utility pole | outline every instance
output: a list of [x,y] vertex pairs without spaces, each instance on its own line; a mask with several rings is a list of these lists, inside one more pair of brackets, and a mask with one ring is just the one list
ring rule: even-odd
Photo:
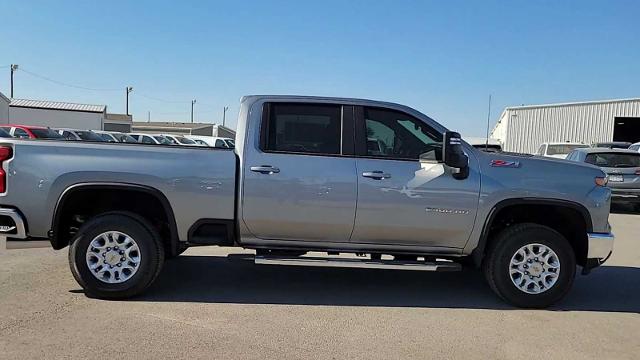
[[127,86],[126,89],[126,115],[129,115],[129,95],[133,90],[134,89],[130,86]]
[[196,102],[195,98],[194,100],[191,101],[191,123],[195,122],[194,121],[194,105]]
[[148,122],[150,122],[150,111],[148,111]]
[[226,110],[227,112],[228,108],[226,105],[223,109],[223,124],[221,125],[225,126],[226,114]]
[[11,64],[10,67],[11,76],[10,95],[11,98],[14,98],[14,72],[18,70],[18,65],[16,64]]

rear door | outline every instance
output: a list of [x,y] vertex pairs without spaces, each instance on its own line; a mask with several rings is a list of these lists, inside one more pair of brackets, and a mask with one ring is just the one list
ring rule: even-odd
[[348,242],[354,225],[356,201],[356,164],[353,155],[353,107],[336,104],[268,102],[263,104],[262,121],[258,144],[248,144],[256,147],[245,151],[242,190],[242,218],[249,231],[258,239],[279,240],[298,240],[328,242]]
[[[406,113],[384,108],[366,107],[356,109],[356,143],[358,190],[357,215],[351,242],[384,245],[460,248],[464,247],[473,228],[479,199],[480,179],[477,162],[470,151],[470,173],[466,179],[458,180],[453,178],[451,171],[442,164],[442,133],[434,130],[428,123]],[[421,155],[427,161],[418,161]]]

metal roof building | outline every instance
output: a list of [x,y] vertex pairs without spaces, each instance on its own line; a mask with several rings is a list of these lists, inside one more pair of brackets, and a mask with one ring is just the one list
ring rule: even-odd
[[504,151],[534,153],[543,142],[575,142],[589,144],[597,142],[620,141],[636,142],[640,141],[640,98],[596,101],[508,107],[504,109],[491,133],[491,137],[500,140]]

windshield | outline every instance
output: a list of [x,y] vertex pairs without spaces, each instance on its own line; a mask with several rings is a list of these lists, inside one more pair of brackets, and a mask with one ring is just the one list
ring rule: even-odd
[[180,144],[191,145],[195,145],[196,143],[196,142],[192,140],[185,137],[176,136],[175,138]]
[[105,140],[99,135],[91,131],[77,130],[75,130],[75,132],[80,138],[81,139],[87,141],[93,141],[104,142]]
[[64,138],[63,136],[53,130],[52,130],[48,128],[43,129],[37,128],[31,128],[30,130],[34,135],[37,139],[60,139]]
[[175,141],[169,138],[162,136],[161,136],[155,135],[157,136],[153,136],[160,144],[167,145],[174,145],[176,144]]
[[5,130],[1,128],[0,129],[0,137],[5,138],[11,138],[11,135]]
[[567,154],[573,150],[575,149],[582,148],[587,148],[588,146],[589,145],[577,144],[555,144],[553,145],[548,145],[547,151],[547,155],[558,155]]
[[586,156],[585,162],[601,167],[621,168],[640,167],[640,154],[622,153],[593,153]]
[[130,136],[126,134],[114,134],[114,135],[118,140],[119,142],[126,143],[137,143],[137,140],[131,136]]
[[102,133],[98,134],[104,141],[111,142],[115,142],[115,141],[109,134],[105,133]]
[[234,140],[225,140],[227,144],[229,147],[230,148],[235,148],[235,144]]

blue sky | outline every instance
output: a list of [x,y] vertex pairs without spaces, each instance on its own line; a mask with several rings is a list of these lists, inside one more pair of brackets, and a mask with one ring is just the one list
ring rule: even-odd
[[202,122],[220,122],[223,106],[229,106],[228,125],[235,126],[239,98],[246,94],[292,94],[358,97],[392,101],[412,106],[451,128],[468,135],[481,135],[485,132],[488,95],[493,94],[492,125],[505,106],[570,101],[640,97],[640,1],[265,1],[191,2],[129,1],[74,2],[60,1],[0,1],[0,91],[9,94],[9,64],[14,63],[31,72],[73,85],[106,90],[94,91],[56,85],[19,70],[15,77],[15,97],[106,104],[111,112],[124,112],[124,87],[134,86],[129,109],[136,120],[146,120],[148,110],[153,120],[189,121],[190,100],[196,98],[195,119]]

